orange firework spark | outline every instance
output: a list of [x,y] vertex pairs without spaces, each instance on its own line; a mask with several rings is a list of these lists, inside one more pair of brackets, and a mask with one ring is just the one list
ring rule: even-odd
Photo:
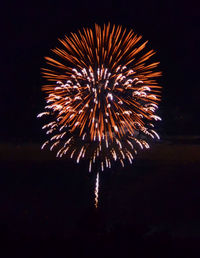
[[160,87],[154,79],[162,74],[160,72],[152,70],[158,66],[159,62],[148,64],[145,62],[156,53],[152,50],[145,53],[141,54],[147,43],[138,44],[142,37],[135,34],[132,30],[128,31],[120,26],[112,26],[109,24],[102,27],[96,24],[94,30],[87,28],[67,36],[63,39],[58,39],[63,47],[53,49],[54,58],[46,57],[47,64],[52,68],[43,69],[43,76],[49,81],[48,85],[43,85],[43,91],[47,94],[45,112],[39,114],[38,117],[48,115],[52,120],[42,128],[47,130],[47,134],[52,134],[53,136],[43,144],[42,149],[46,145],[50,145],[50,150],[59,146],[57,156],[61,157],[65,154],[69,154],[70,158],[75,158],[78,164],[81,158],[89,157],[89,171],[91,171],[92,165],[97,161],[102,171],[106,167],[111,167],[111,162],[119,160],[124,167],[124,160],[128,160],[131,164],[138,148],[150,148],[146,139],[151,138],[160,138],[155,130],[152,121],[157,120],[161,120],[161,118],[155,114],[160,98]]

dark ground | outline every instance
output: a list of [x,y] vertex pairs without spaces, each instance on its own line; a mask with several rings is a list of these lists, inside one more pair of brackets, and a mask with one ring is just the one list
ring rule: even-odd
[[199,257],[198,253],[200,237],[200,194],[199,187],[200,181],[199,162],[200,145],[191,140],[190,144],[182,142],[178,138],[177,141],[167,141],[154,145],[152,149],[146,153],[142,153],[135,161],[134,166],[128,166],[123,170],[117,167],[102,174],[100,180],[100,203],[98,211],[94,209],[93,201],[93,175],[89,175],[84,162],[80,165],[64,160],[58,160],[47,151],[40,151],[39,145],[28,145],[14,146],[2,145],[0,149],[2,173],[0,175],[1,203],[1,212],[0,216],[1,226],[1,237],[8,245],[8,256],[18,253],[22,257],[171,257]]

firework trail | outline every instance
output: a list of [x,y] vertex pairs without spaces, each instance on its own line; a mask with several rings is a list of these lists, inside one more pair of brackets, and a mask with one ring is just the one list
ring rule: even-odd
[[99,171],[96,176],[95,192],[95,208],[98,208],[98,199],[99,185]]
[[53,57],[45,57],[48,67],[43,69],[43,76],[47,79],[48,83],[43,86],[43,90],[46,94],[46,100],[47,104],[44,111],[38,115],[38,117],[47,116],[50,121],[42,127],[47,130],[46,134],[51,135],[47,141],[42,145],[42,149],[47,145],[51,150],[58,148],[57,157],[61,157],[66,154],[75,159],[77,163],[84,157],[89,159],[89,171],[92,170],[94,163],[103,171],[106,167],[110,168],[113,161],[119,161],[123,167],[126,160],[132,163],[138,149],[142,149],[149,148],[148,139],[160,138],[154,128],[153,122],[162,119],[155,114],[160,100],[160,87],[155,80],[162,73],[154,70],[160,62],[149,63],[149,59],[156,53],[152,50],[147,52],[143,52],[147,42],[140,44],[141,36],[136,35],[132,30],[121,29],[122,27],[108,24],[101,27],[96,24],[94,29],[85,28],[77,33],[72,33],[63,39],[59,39],[61,47],[53,49]]

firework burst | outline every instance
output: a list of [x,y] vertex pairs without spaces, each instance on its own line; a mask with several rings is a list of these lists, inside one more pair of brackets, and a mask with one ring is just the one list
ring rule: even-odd
[[67,154],[78,162],[86,156],[89,160],[89,170],[90,172],[95,162],[103,171],[105,167],[111,167],[112,161],[119,161],[123,167],[126,160],[131,163],[137,153],[137,149],[149,148],[148,139],[160,138],[154,129],[153,121],[158,120],[162,120],[155,113],[158,107],[158,103],[160,99],[160,87],[154,79],[162,74],[154,70],[160,62],[148,63],[148,59],[156,53],[152,50],[142,54],[147,42],[139,43],[142,37],[135,34],[132,30],[128,31],[120,26],[111,26],[109,24],[102,27],[95,25],[94,30],[90,29],[84,29],[59,40],[62,46],[58,48],[53,49],[54,57],[45,57],[49,68],[43,69],[43,76],[48,80],[48,84],[43,86],[43,90],[47,94],[45,111],[39,114],[38,117],[45,115],[49,116],[50,121],[42,127],[48,131],[46,133],[51,135],[47,141],[43,144],[42,148],[49,145],[50,150],[58,148],[57,153],[57,158]]

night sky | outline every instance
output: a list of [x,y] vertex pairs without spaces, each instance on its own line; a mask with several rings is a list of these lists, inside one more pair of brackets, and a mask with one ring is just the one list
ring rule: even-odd
[[[1,120],[0,133],[1,137],[0,148],[1,170],[0,187],[3,191],[0,228],[1,235],[8,243],[21,241],[22,250],[29,254],[34,240],[44,243],[46,247],[54,243],[55,254],[53,257],[58,257],[57,246],[64,257],[99,257],[103,257],[103,249],[97,255],[93,255],[101,247],[109,243],[108,254],[123,257],[193,257],[197,257],[197,243],[200,239],[200,211],[199,206],[200,196],[199,187],[200,183],[199,168],[199,139],[200,123],[199,114],[200,84],[199,70],[200,44],[199,17],[200,9],[197,1],[137,1],[133,0],[113,1],[61,1],[13,1],[1,3],[1,23],[2,27],[1,38],[1,77],[0,112]],[[43,110],[45,103],[41,87],[45,80],[41,78],[41,67],[45,67],[44,56],[50,55],[50,50],[58,45],[57,39],[84,27],[92,27],[95,23],[102,25],[109,22],[128,28],[143,36],[143,41],[149,40],[148,49],[154,49],[157,53],[151,60],[160,61],[159,69],[164,74],[159,80],[163,87],[159,114],[164,118],[157,129],[161,136],[161,142],[156,144],[152,151],[139,157],[133,167],[128,166],[124,173],[117,165],[114,172],[107,173],[102,180],[102,210],[97,213],[91,208],[93,199],[91,186],[94,179],[88,174],[84,162],[78,166],[71,161],[57,160],[52,153],[41,152],[40,145],[46,138],[41,128],[42,122],[35,117]],[[41,253],[38,245],[38,253],[23,257],[51,257],[50,254]],[[137,243],[133,252],[131,241]],[[183,251],[181,245],[188,246]],[[84,256],[89,249],[88,255]]]
[[40,68],[44,66],[44,56],[50,55],[50,49],[58,46],[57,39],[71,32],[75,32],[84,26],[92,26],[95,22],[101,25],[108,22],[122,25],[128,28],[133,28],[136,33],[143,35],[143,40],[149,40],[149,47],[154,49],[158,52],[154,59],[161,62],[160,66],[163,76],[160,80],[163,86],[163,99],[160,110],[163,120],[160,129],[165,134],[198,134],[200,127],[198,116],[198,107],[200,91],[199,84],[199,7],[192,2],[184,1],[121,1],[117,3],[107,1],[98,3],[85,1],[58,1],[40,2],[12,1],[2,13],[3,17],[3,25],[2,40],[5,45],[2,49],[3,59],[1,63],[2,78],[1,82],[2,86],[1,97],[3,121],[0,131],[4,136],[4,140],[17,142],[26,141],[40,141],[41,136],[40,125],[35,119],[36,114],[41,111],[44,105],[41,90],[42,81],[40,72]]

